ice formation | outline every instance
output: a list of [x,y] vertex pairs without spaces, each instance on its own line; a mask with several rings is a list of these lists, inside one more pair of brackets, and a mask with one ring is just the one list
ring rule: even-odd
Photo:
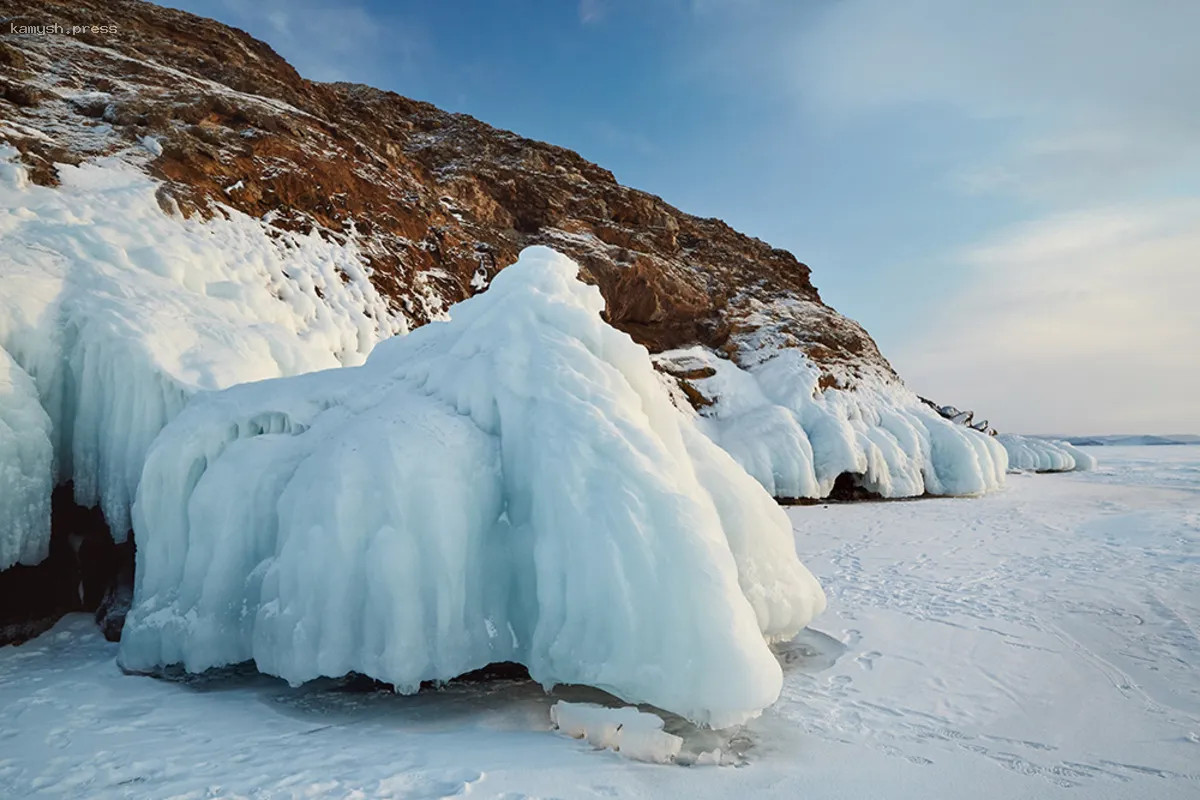
[[644,348],[603,322],[601,293],[577,280],[575,263],[547,248],[529,248],[481,294],[452,308],[451,319],[381,343],[363,366],[238,386],[196,398],[162,433],[149,451],[133,515],[138,544],[135,598],[121,642],[121,663],[134,670],[179,662],[191,671],[253,659],[261,669],[294,682],[357,671],[413,692],[422,681],[450,678],[493,662],[518,661],[541,683],[594,685],[630,702],[645,702],[715,727],[741,722],[777,699],[781,670],[764,641],[792,636],[825,606],[823,592],[798,559],[788,518],[756,483],[673,406]]
[[710,402],[699,415],[698,426],[728,453],[773,496],[783,498],[817,498],[827,496],[841,473],[854,474],[859,485],[886,498],[938,495],[974,495],[1002,487],[1008,455],[995,438],[942,418],[901,385],[878,382],[848,391],[819,387],[820,370],[796,348],[764,352],[745,368],[702,347],[661,353],[656,359],[668,373],[689,375],[689,382]]
[[50,421],[40,404],[34,382],[4,349],[0,348],[0,571],[19,563],[31,565],[41,562],[48,553],[50,537],[50,506],[53,483],[53,470]]
[[1010,469],[1021,471],[1051,472],[1072,471],[1088,471],[1094,469],[1096,464],[1094,457],[1065,441],[1043,439],[1012,434],[999,434],[996,438],[1007,449]]
[[630,707],[611,708],[591,703],[574,703],[559,701],[550,709],[551,723],[565,735],[578,739],[585,739],[596,748],[613,750],[632,760],[659,763],[672,763],[680,753],[683,742],[682,738],[663,731],[664,721],[660,716]]
[[362,362],[377,340],[405,329],[371,285],[352,237],[343,244],[318,236],[271,231],[264,223],[228,208],[210,222],[164,213],[155,192],[161,187],[132,165],[110,158],[78,166],[58,165],[61,187],[51,188],[30,184],[13,148],[0,143],[0,236],[5,246],[0,285],[0,344],[31,378],[52,423],[56,480],[74,480],[77,501],[85,505],[101,505],[115,537],[122,540],[129,529],[129,512],[149,443],[194,393],[244,382]]

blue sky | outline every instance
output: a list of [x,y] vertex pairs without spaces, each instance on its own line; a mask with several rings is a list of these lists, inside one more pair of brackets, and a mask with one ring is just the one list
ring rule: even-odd
[[169,4],[241,27],[269,43],[310,79],[366,82],[572,149],[613,171],[622,182],[657,194],[691,214],[721,217],[736,228],[788,249],[808,264],[826,301],[864,324],[912,388],[940,401],[973,408],[1007,430],[1071,433],[1200,431],[1200,80],[1200,4],[1191,0],[978,0],[508,0],[337,3],[330,0],[180,0]]

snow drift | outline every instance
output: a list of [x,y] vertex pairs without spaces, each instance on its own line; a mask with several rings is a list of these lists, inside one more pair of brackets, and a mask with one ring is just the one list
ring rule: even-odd
[[1095,468],[1096,462],[1094,457],[1065,441],[1050,440],[1011,434],[999,434],[996,438],[1007,449],[1010,469],[1021,471],[1050,472],[1073,471],[1088,471]]
[[40,405],[34,382],[12,359],[4,349],[0,348],[0,570],[19,564],[35,565],[47,557],[50,541],[50,514],[53,480],[50,420]]
[[[134,165],[113,157],[77,166],[58,164],[61,185],[54,189],[31,184],[12,147],[0,143],[0,238],[3,242],[0,288],[0,345],[35,382],[37,394],[51,421],[56,481],[74,480],[77,501],[86,506],[101,505],[115,538],[122,540],[129,529],[129,512],[148,447],[160,430],[196,392],[223,388],[238,383],[362,362],[377,341],[406,328],[372,286],[352,236],[341,244],[326,237],[273,231],[263,222],[227,208],[209,222],[164,213],[156,192],[161,188]],[[6,493],[0,504],[28,504]],[[0,469],[11,472],[12,460],[2,459]]]
[[363,366],[250,384],[196,398],[160,435],[149,450],[133,516],[138,540],[136,597],[122,639],[121,662],[136,671],[179,662],[191,671],[253,659],[260,669],[294,682],[357,671],[414,692],[422,681],[447,679],[493,662],[518,661],[542,684],[587,684],[718,727],[743,721],[777,699],[782,674],[764,639],[791,637],[825,606],[821,588],[796,557],[789,520],[763,490],[671,404],[644,348],[603,322],[600,291],[576,280],[577,265],[547,248],[530,248],[483,293],[452,308],[451,319],[381,343]]
[[829,495],[837,478],[844,473],[853,474],[858,485],[885,498],[937,495],[976,495],[1002,487],[1008,462],[1004,447],[991,436],[941,418],[901,384],[879,382],[861,385],[853,391],[819,387],[820,371],[798,348],[760,349],[743,367],[702,347],[666,352],[656,358],[668,374],[688,376],[687,381],[705,400],[696,423],[772,495],[781,498],[820,498]]

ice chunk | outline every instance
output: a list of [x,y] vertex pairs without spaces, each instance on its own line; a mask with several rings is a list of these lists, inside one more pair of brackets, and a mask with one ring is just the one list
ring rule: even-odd
[[[550,710],[551,722],[565,735],[578,739],[585,739],[596,748],[611,749],[632,760],[660,763],[671,763],[680,754],[682,739],[663,730],[664,722],[659,716],[630,707],[611,708],[591,703],[572,703],[559,700]],[[720,763],[718,750],[716,763]]]
[[673,406],[643,348],[603,322],[600,292],[576,279],[576,264],[546,248],[529,248],[482,293],[452,308],[452,318],[380,344],[364,366],[239,386],[195,399],[159,436],[148,454],[133,518],[138,540],[136,597],[122,638],[121,661],[132,670],[180,662],[190,671],[253,659],[261,669],[295,682],[357,670],[411,692],[423,681],[447,679],[493,662],[520,661],[540,683],[593,685],[631,702],[645,702],[715,727],[741,722],[776,700],[781,672],[763,638],[791,637],[825,606],[821,588],[797,558],[789,519],[756,483]]
[[1071,471],[1086,471],[1094,469],[1096,464],[1094,457],[1065,441],[1051,440],[1005,433],[995,437],[1008,451],[1010,469],[1021,471],[1052,472]]
[[53,472],[50,419],[40,405],[34,380],[0,347],[0,571],[16,564],[35,565],[47,557],[50,538],[50,512]]
[[101,505],[115,537],[122,540],[130,527],[129,512],[149,443],[194,393],[239,383],[362,362],[377,341],[405,329],[405,323],[376,292],[352,237],[343,244],[312,235],[273,231],[259,221],[228,208],[210,221],[167,215],[159,205],[158,184],[134,168],[113,159],[58,168],[62,186],[50,188],[29,183],[13,148],[0,144],[0,238],[4,242],[0,278],[0,344],[36,382],[42,404],[53,422],[57,480],[74,479],[77,500],[85,506]]
[[701,408],[699,427],[776,498],[819,498],[828,496],[840,474],[851,473],[859,486],[887,498],[935,495],[976,495],[1002,487],[1007,466],[1007,452],[992,436],[945,419],[901,384],[869,383],[850,391],[819,386],[820,371],[799,348],[791,348],[760,356],[747,369],[702,347],[660,353],[656,361],[669,374],[689,374],[688,381],[710,404]]

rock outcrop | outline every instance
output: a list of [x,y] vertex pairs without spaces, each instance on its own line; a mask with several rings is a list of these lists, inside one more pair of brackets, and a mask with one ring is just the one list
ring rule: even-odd
[[355,240],[374,270],[372,280],[414,327],[440,316],[449,305],[479,291],[528,244],[548,244],[578,261],[605,295],[610,321],[655,352],[698,344],[738,357],[764,341],[801,348],[824,372],[824,386],[851,386],[865,375],[894,378],[893,371],[862,327],[823,304],[808,269],[791,254],[733,230],[719,220],[691,217],[652,195],[619,185],[611,173],[568,150],[517,136],[471,118],[363,85],[316,83],[303,78],[267,45],[221,23],[134,0],[66,2],[1,0],[0,13],[6,28],[104,21],[117,31],[5,35],[0,43],[0,137],[17,147],[35,182],[54,185],[56,167],[143,143],[152,157],[145,168],[163,182],[161,204],[186,214],[219,215],[221,205],[236,208],[283,230],[318,230],[326,237]]

